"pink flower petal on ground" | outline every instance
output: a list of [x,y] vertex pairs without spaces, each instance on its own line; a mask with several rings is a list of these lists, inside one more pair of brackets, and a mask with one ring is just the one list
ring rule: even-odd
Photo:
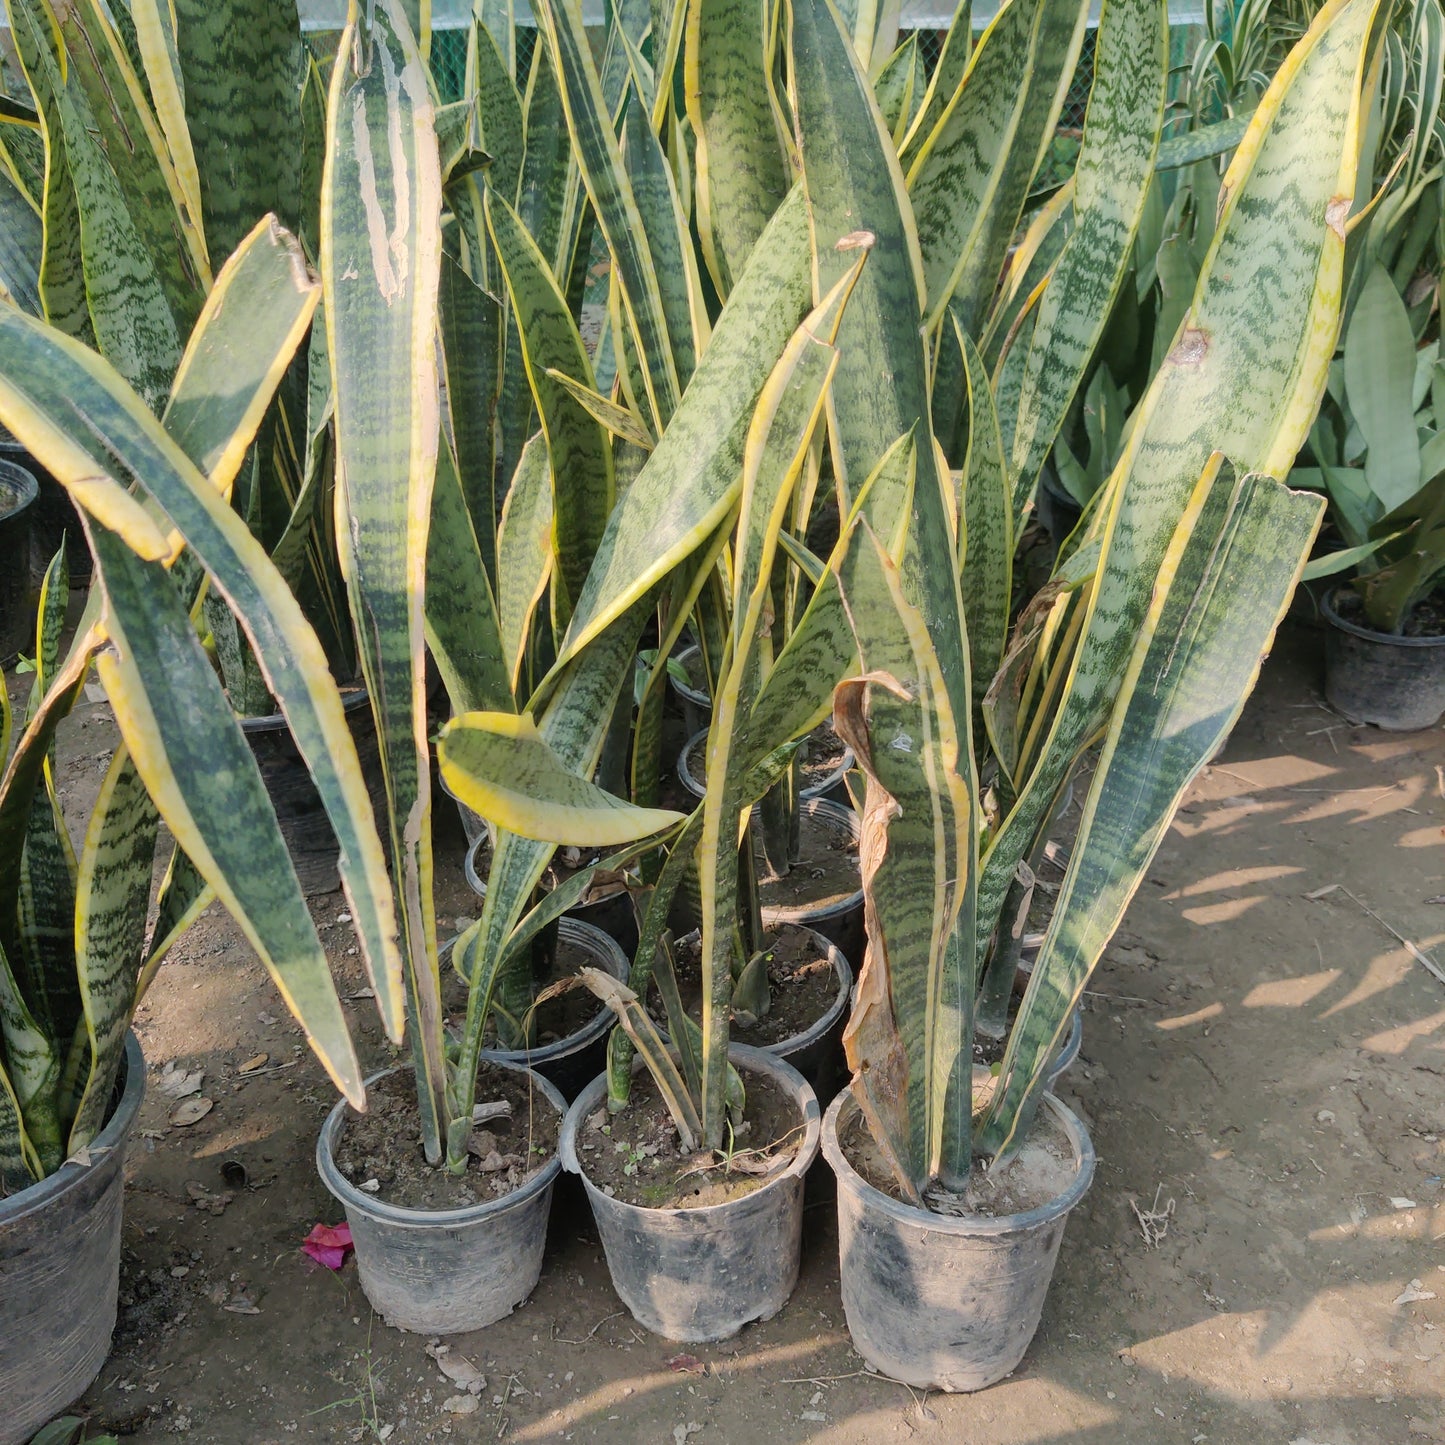
[[329,1269],[340,1270],[348,1253],[353,1247],[350,1225],[344,1222],[336,1226],[331,1226],[320,1223],[316,1224],[301,1245],[305,1253]]

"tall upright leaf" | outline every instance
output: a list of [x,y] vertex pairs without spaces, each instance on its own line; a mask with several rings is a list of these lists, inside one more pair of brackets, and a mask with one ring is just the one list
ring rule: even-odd
[[790,188],[786,159],[764,80],[769,68],[768,5],[762,0],[696,0],[688,6],[684,77],[687,113],[696,137],[697,228],[712,279],[720,295],[726,297],[768,221]]
[[999,1083],[981,1126],[980,1146],[1002,1159],[1014,1151],[1026,1136],[1045,1085],[1044,1060],[1143,877],[1190,782],[1214,754],[1243,707],[1303,567],[1323,509],[1322,498],[1290,491],[1269,476],[1249,476],[1237,484],[1217,454],[1212,458],[1166,551],[1159,581],[1130,659],[1049,928],[1004,1057]]
[[1081,150],[1074,171],[1073,226],[1037,309],[1013,432],[1010,465],[1015,520],[1020,516],[1100,338],[1132,256],[1134,239],[1150,184],[1162,126],[1168,76],[1168,15],[1164,0],[1110,0],[1103,8],[1096,44],[1094,75]]
[[[351,16],[332,77],[321,216],[321,264],[335,405],[337,536],[354,617],[360,620],[361,659],[382,748],[392,866],[399,907],[426,1157],[437,1161],[448,1121],[431,879],[429,770],[425,705],[423,594],[439,424],[436,338],[441,236],[441,180],[428,78],[420,52],[397,0],[381,0],[366,30]],[[376,386],[377,375],[399,380],[399,385]]]
[[1353,190],[1361,100],[1359,82],[1364,42],[1375,11],[1374,0],[1331,0],[1282,67],[1262,101],[1225,177],[1220,218],[1185,325],[1142,402],[1125,452],[1108,485],[1098,517],[1103,553],[1079,644],[1037,765],[984,859],[979,906],[980,943],[991,932],[1014,872],[1080,749],[1109,716],[1175,527],[1211,452],[1222,450],[1236,468],[1282,475],[1296,455],[1318,403],[1337,334],[1345,223]]

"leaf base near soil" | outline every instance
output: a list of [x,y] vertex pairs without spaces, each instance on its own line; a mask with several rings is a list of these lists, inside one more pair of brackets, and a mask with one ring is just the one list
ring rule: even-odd
[[578,1133],[577,1152],[590,1183],[623,1202],[650,1208],[703,1208],[746,1196],[786,1169],[804,1139],[803,1123],[794,1100],[767,1075],[748,1073],[744,1124],[734,1136],[731,1158],[681,1152],[676,1129],[649,1074],[636,1074],[627,1108],[610,1116],[604,1107],[585,1119]]
[[479,1072],[476,1097],[482,1103],[505,1100],[510,1109],[508,1116],[490,1118],[474,1132],[466,1174],[453,1176],[442,1166],[427,1165],[422,1150],[414,1081],[409,1070],[385,1076],[368,1087],[369,1112],[361,1116],[349,1109],[334,1152],[340,1172],[359,1189],[374,1179],[379,1186],[373,1197],[402,1208],[446,1210],[488,1203],[518,1188],[556,1155],[561,1120],[555,1109],[527,1075],[511,1069],[485,1067]]

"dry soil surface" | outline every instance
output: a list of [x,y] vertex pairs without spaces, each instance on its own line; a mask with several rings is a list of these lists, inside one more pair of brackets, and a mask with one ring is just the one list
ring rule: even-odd
[[[685,1445],[761,1440],[856,1445],[880,1440],[1080,1445],[1392,1445],[1445,1440],[1445,991],[1402,939],[1445,961],[1445,734],[1392,736],[1346,724],[1320,701],[1319,633],[1291,623],[1223,757],[1197,782],[1087,994],[1083,1054],[1062,1090],[1091,1127],[1100,1162],[1093,1189],[1070,1221],[1039,1334],[1015,1375],[975,1397],[926,1395],[868,1374],[850,1346],[838,1292],[835,1224],[825,1187],[808,1210],[801,1282],[784,1312],[724,1345],[683,1349],[635,1327],[614,1294],[585,1203],[575,1186],[559,1187],[545,1272],[532,1298],[503,1323],[450,1342],[487,1380],[469,1415],[418,1339],[373,1319],[351,1262],[338,1274],[312,1263],[298,1246],[313,1224],[341,1217],[313,1170],[314,1139],[334,1094],[231,921],[213,908],[166,964],[137,1022],[152,1079],[129,1161],[121,1313],[113,1358],[83,1404],[98,1419],[148,1442],[177,1435],[212,1445],[273,1445],[294,1441],[635,1441]],[[90,703],[66,734],[68,803],[92,794],[115,736],[103,705]],[[214,1108],[190,1128],[170,1126],[158,1079],[166,1066],[201,1071]],[[364,988],[340,894],[315,900],[343,996]],[[460,833],[440,829],[441,920],[468,914]],[[368,1059],[386,1062],[369,998],[347,1004]],[[244,1188],[223,1181],[227,1160],[245,1167]]]

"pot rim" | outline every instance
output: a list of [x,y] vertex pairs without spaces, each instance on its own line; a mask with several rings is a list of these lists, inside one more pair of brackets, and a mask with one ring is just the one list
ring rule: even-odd
[[[801,1178],[815,1159],[821,1141],[822,1114],[815,1092],[805,1078],[786,1061],[765,1049],[731,1042],[728,1059],[742,1072],[765,1073],[788,1089],[802,1104],[804,1139],[790,1164],[761,1186],[738,1199],[689,1209],[638,1205],[606,1195],[607,1205],[654,1219],[686,1218],[691,1221],[704,1221],[754,1199],[790,1178]],[[559,1156],[563,1168],[581,1178],[590,1195],[602,1194],[598,1186],[585,1174],[576,1150],[576,1136],[582,1121],[604,1101],[608,1077],[605,1071],[584,1088],[567,1112],[559,1140]],[[640,1058],[633,1059],[634,1073],[644,1067]]]
[[1409,637],[1380,632],[1344,618],[1336,610],[1334,605],[1335,599],[1342,589],[1342,583],[1329,588],[1320,598],[1321,611],[1327,622],[1341,632],[1378,645],[1401,647],[1411,649],[1426,649],[1445,647],[1445,633],[1419,637]]
[[0,1201],[0,1228],[14,1223],[51,1204],[92,1171],[103,1166],[115,1150],[123,1147],[143,1101],[146,1085],[144,1056],[135,1033],[128,1027],[124,1049],[125,1083],[105,1125],[88,1146],[91,1162],[85,1165],[67,1160],[56,1172]]
[[[334,1160],[334,1142],[339,1135],[348,1101],[342,1097],[330,1111],[319,1133],[315,1154],[317,1169],[324,1186],[348,1211],[353,1208],[391,1226],[429,1230],[470,1225],[528,1202],[554,1182],[561,1170],[559,1148],[536,1173],[508,1193],[473,1205],[441,1210],[428,1210],[391,1204],[357,1189],[340,1171]],[[545,1077],[522,1064],[490,1056],[485,1063],[529,1075],[532,1084],[563,1118],[568,1110],[564,1097]],[[364,1082],[368,1086],[385,1077],[413,1069],[409,1062],[372,1073]]]
[[[278,708],[274,713],[250,716],[237,715],[237,721],[245,734],[289,731],[289,724],[283,711]],[[348,714],[356,711],[368,702],[369,694],[365,684],[354,683],[339,687],[344,713]]]
[[[552,1062],[584,1049],[610,1028],[612,1021],[608,1009],[599,1003],[598,1012],[579,1029],[551,1043],[528,1049],[512,1050],[483,1048],[481,1055],[485,1061],[534,1067],[539,1063]],[[564,913],[559,920],[559,936],[592,953],[594,963],[600,964],[622,983],[626,983],[630,964],[620,945],[604,930],[582,919]],[[449,955],[456,942],[455,937],[438,946],[438,964]]]
[[[705,743],[710,729],[704,728],[694,733],[685,743],[678,757],[676,773],[686,791],[697,799],[702,799],[707,789],[692,770],[692,759],[698,746]],[[845,744],[845,750],[840,763],[820,781],[800,791],[798,797],[803,801],[835,801],[826,795],[841,783],[856,760],[851,747]]]
[[[712,701],[709,694],[677,680],[669,670],[668,675],[669,686],[679,695],[703,710],[712,711]],[[680,662],[691,655],[696,654],[700,655],[700,646],[694,642],[674,651],[672,655],[674,659]]]
[[1003,1235],[1033,1230],[1069,1213],[1081,1200],[1091,1185],[1097,1160],[1092,1141],[1082,1121],[1052,1093],[1046,1092],[1041,1100],[1064,1129],[1075,1152],[1075,1176],[1070,1186],[1055,1198],[1030,1210],[999,1216],[937,1214],[896,1200],[868,1183],[846,1158],[838,1136],[838,1122],[844,1105],[858,1107],[850,1086],[839,1093],[829,1108],[823,1122],[822,1149],[839,1182],[859,1197],[866,1207],[898,1221],[941,1234],[970,1235]]
[[35,503],[39,494],[39,483],[33,472],[22,464],[0,456],[0,479],[9,475],[19,491],[17,504],[9,511],[4,514],[4,520],[9,520],[24,513],[28,507]]

